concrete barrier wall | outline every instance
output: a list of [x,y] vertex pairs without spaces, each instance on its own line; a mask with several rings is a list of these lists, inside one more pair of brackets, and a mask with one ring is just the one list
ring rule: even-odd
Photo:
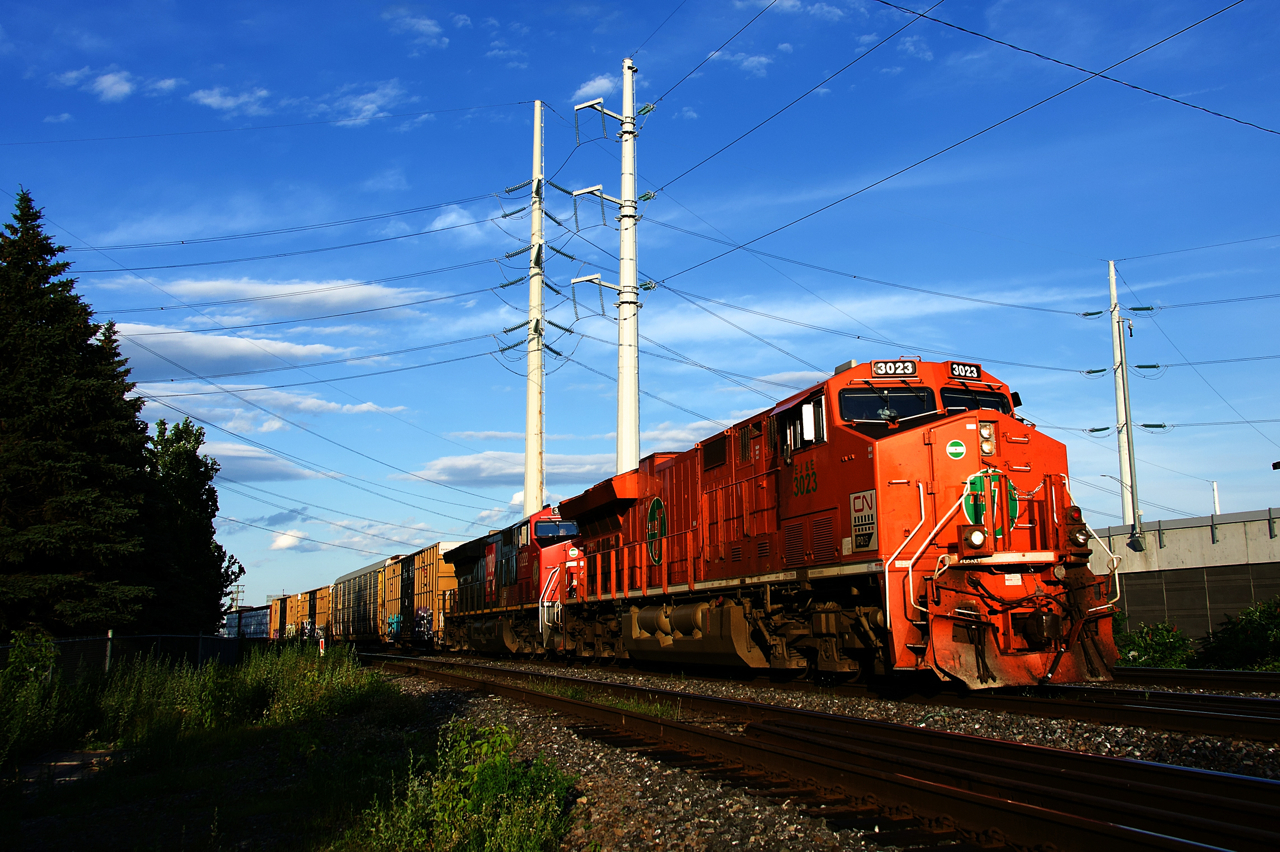
[[1120,606],[1128,614],[1131,628],[1140,623],[1170,622],[1197,639],[1229,617],[1258,601],[1271,599],[1280,593],[1280,508],[1257,511],[1144,523],[1144,552],[1134,552],[1128,548],[1129,528],[1121,526],[1095,530],[1102,541],[1094,541],[1091,568],[1096,573],[1106,573],[1107,557],[1102,544],[1122,559],[1118,572],[1121,590]]

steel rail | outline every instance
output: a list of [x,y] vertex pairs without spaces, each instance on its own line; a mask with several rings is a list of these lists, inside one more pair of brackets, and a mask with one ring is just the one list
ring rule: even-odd
[[1244,692],[1280,692],[1280,672],[1191,669],[1175,669],[1117,666],[1113,672],[1116,683],[1139,684],[1200,689],[1230,690]]
[[[1041,843],[1049,836],[1063,848],[1188,849],[1272,850],[1280,846],[1280,783],[1221,773],[1111,758],[742,701],[490,667],[444,664],[384,655],[366,655],[367,661],[544,706],[696,754],[712,755],[796,784],[884,802],[902,802],[932,823],[932,833],[953,822],[981,832],[993,825],[1015,842]],[[667,702],[684,711],[748,721],[744,736],[705,729],[458,673],[459,670],[526,681],[541,680],[589,689],[614,698]]]

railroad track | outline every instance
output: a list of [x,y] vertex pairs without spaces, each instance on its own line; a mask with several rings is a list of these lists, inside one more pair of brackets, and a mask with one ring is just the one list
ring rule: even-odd
[[[825,692],[834,695],[903,701],[911,703],[1011,713],[1057,719],[1072,719],[1107,725],[1155,729],[1280,743],[1280,700],[1246,696],[1171,692],[1137,688],[1112,688],[1092,686],[1057,686],[1019,690],[980,692],[959,692],[939,687],[936,681],[916,690],[901,683],[825,686],[805,680],[777,681],[767,674],[746,681],[732,675],[730,679],[756,687]],[[573,666],[563,661],[542,660],[538,663],[567,670]],[[706,673],[706,677],[724,677],[723,673]],[[646,673],[662,675],[660,671],[645,669]],[[1245,672],[1234,675],[1269,674]]]
[[[826,819],[832,828],[876,829],[875,843],[928,850],[948,843],[948,850],[1043,847],[1049,841],[1060,850],[1130,849],[1135,850],[1231,849],[1249,852],[1280,849],[1280,782],[1099,756],[743,701],[484,666],[433,662],[386,655],[365,655],[365,659],[391,670],[415,674],[541,706],[584,720],[579,733],[677,766],[729,780],[758,795],[800,803],[802,812]],[[679,710],[677,722],[601,704],[605,699],[668,704]],[[573,690],[597,698],[586,702],[551,693]]]
[[1178,687],[1196,689],[1280,693],[1280,672],[1208,670],[1204,669],[1175,669],[1132,667],[1117,667],[1114,674],[1116,683],[1139,684],[1167,687]]

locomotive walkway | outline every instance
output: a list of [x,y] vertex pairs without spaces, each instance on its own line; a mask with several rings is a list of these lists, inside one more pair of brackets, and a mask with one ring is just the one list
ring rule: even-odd
[[[1272,850],[1280,847],[1280,782],[1100,756],[757,703],[487,667],[437,663],[390,655],[365,655],[369,663],[557,710],[585,721],[579,733],[747,787],[760,796],[798,801],[807,814],[826,818],[832,828],[876,829],[875,843],[921,849],[962,841],[948,849],[1001,848],[1002,843],[1031,846],[1051,841],[1059,849],[1195,850],[1199,849]],[[675,721],[548,693],[548,685],[559,691],[576,690],[614,700],[670,704],[685,721]],[[485,679],[507,677],[516,683]]]

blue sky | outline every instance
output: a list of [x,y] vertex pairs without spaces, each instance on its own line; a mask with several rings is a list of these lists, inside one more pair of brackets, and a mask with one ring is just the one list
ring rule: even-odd
[[[4,5],[0,49],[8,107],[0,142],[0,188],[33,191],[100,318],[117,321],[151,420],[188,413],[206,422],[208,449],[222,462],[221,512],[219,539],[248,566],[245,600],[322,585],[351,568],[437,540],[464,540],[515,518],[522,478],[524,387],[520,340],[527,286],[498,286],[523,274],[529,223],[526,190],[504,192],[529,178],[533,99],[546,101],[547,168],[563,188],[619,187],[616,129],[585,118],[575,134],[572,105],[600,96],[617,111],[622,58],[635,57],[639,100],[657,103],[638,137],[641,190],[658,191],[639,228],[641,276],[658,282],[641,311],[642,452],[683,447],[848,361],[914,355],[979,361],[1022,393],[1025,415],[1067,443],[1078,498],[1095,524],[1119,523],[1115,437],[1079,431],[1115,424],[1112,379],[1082,373],[1111,365],[1107,321],[1078,315],[1107,308],[1106,258],[1120,259],[1122,305],[1167,307],[1133,319],[1132,363],[1175,365],[1134,375],[1134,420],[1170,424],[1256,422],[1138,431],[1139,485],[1146,520],[1211,512],[1210,480],[1218,480],[1224,513],[1276,505],[1280,426],[1276,400],[1276,299],[1175,306],[1280,293],[1280,237],[1277,203],[1279,137],[1280,119],[1277,6],[1249,0],[1107,72],[1113,83],[874,1],[777,2],[737,35],[764,3],[556,4],[286,4],[54,3]],[[549,492],[566,497],[613,472],[615,328],[595,288],[567,288],[572,277],[615,268],[616,222],[551,190],[548,235],[562,252],[549,262],[553,330],[546,407]],[[1094,73],[1220,10],[1223,2],[944,2],[931,16]],[[1084,84],[868,190],[860,191],[1085,79]],[[752,249],[705,261],[838,201],[836,205],[751,244]],[[808,91],[807,96],[705,163],[696,165]]]

